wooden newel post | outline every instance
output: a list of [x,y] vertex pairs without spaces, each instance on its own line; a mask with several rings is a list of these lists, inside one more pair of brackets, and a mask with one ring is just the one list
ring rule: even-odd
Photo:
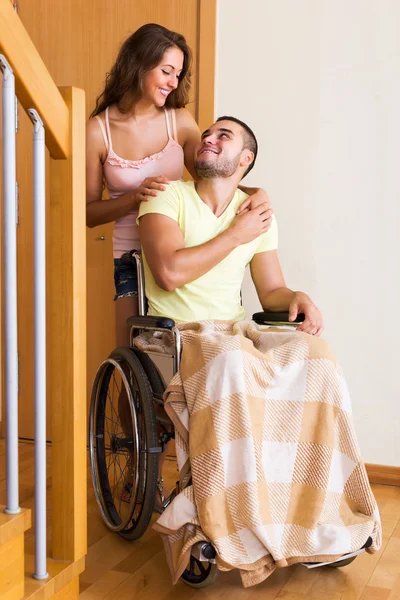
[[86,236],[85,213],[85,95],[83,90],[71,87],[59,89],[69,110],[70,125],[68,158],[61,160],[50,159],[50,213],[48,217],[47,273],[48,295],[48,397],[52,407],[52,486],[53,490],[52,531],[53,559],[76,561],[84,557],[87,549],[87,507],[86,474],[87,461],[86,450],[87,433],[86,370]]

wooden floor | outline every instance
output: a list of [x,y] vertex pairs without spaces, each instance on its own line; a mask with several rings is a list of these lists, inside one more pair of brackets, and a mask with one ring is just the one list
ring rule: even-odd
[[[374,485],[373,489],[378,502],[382,517],[384,541],[381,551],[374,555],[363,554],[349,566],[343,569],[324,568],[312,570],[299,566],[278,570],[266,581],[256,587],[244,589],[237,571],[220,574],[212,586],[202,590],[193,590],[181,582],[172,587],[161,540],[150,527],[142,539],[136,542],[127,542],[107,530],[99,515],[89,479],[88,492],[88,551],[85,570],[80,578],[81,600],[186,600],[192,598],[207,600],[219,599],[226,600],[303,600],[400,600],[400,487]],[[20,476],[21,506],[33,508],[33,444],[23,442],[20,446]],[[4,441],[0,441],[0,503],[5,503],[5,470]],[[171,459],[167,465],[166,482],[172,485],[176,478],[176,465]],[[26,535],[29,552],[33,550],[33,533],[31,529]],[[49,516],[51,509],[51,488],[48,492]],[[49,549],[51,550],[51,531],[48,530]],[[48,448],[48,464],[51,458],[51,448]]]

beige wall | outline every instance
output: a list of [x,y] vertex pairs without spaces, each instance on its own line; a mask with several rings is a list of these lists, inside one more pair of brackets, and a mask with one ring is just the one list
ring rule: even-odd
[[[216,115],[231,114],[243,119],[256,131],[260,145],[258,163],[245,183],[264,186],[269,192],[280,230],[280,256],[288,286],[308,292],[324,312],[326,323],[325,337],[330,341],[344,369],[352,395],[356,426],[364,460],[369,463],[400,465],[400,383],[400,353],[397,341],[400,288],[398,261],[400,246],[398,230],[400,221],[399,145],[400,129],[400,3],[395,0],[218,0],[216,102]],[[249,315],[259,307],[251,282],[247,280],[244,287],[245,308]]]

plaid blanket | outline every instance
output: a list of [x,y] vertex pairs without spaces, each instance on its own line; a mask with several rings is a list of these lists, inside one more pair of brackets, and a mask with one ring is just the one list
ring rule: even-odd
[[[339,365],[325,341],[294,330],[262,327],[248,321],[239,323],[215,322],[184,323],[180,326],[183,346],[180,370],[174,377],[165,393],[165,410],[175,425],[177,456],[182,490],[153,526],[162,535],[173,580],[177,581],[188,563],[192,546],[199,541],[211,541],[217,552],[217,565],[220,570],[240,569],[244,587],[260,583],[277,568],[300,562],[318,562],[333,561],[345,553],[360,549],[371,535],[373,542],[368,552],[374,553],[381,545],[381,530],[379,514],[360,455],[352,420],[349,393]],[[142,336],[137,343],[143,349],[155,349],[161,343]],[[169,346],[166,335],[162,344]]]

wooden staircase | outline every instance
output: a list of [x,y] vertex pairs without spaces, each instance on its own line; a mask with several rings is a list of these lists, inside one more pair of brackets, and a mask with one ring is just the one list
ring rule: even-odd
[[2,600],[43,600],[67,598],[74,599],[79,596],[79,574],[84,571],[85,563],[84,557],[80,560],[70,563],[49,558],[47,565],[49,575],[48,579],[41,581],[35,580],[32,576],[34,569],[34,555],[24,553],[24,533],[31,528],[31,511],[27,509],[21,509],[21,513],[14,515],[5,515],[4,506],[0,506],[0,587]]
[[[51,554],[47,562],[48,579],[39,581],[33,578],[34,562],[31,543],[25,545],[24,534],[31,526],[31,510],[24,508],[19,515],[6,515],[0,505],[0,596],[1,600],[41,599],[60,599],[77,600],[79,593],[79,575],[83,570],[87,548],[86,445],[86,255],[85,194],[85,99],[83,90],[71,87],[57,88],[27,32],[9,0],[0,0],[0,53],[5,55],[14,72],[16,91],[20,106],[26,110],[33,108],[39,113],[45,128],[45,142],[50,154],[49,169],[49,200],[46,218],[48,225],[46,253],[47,262],[47,396],[51,403],[51,437],[52,441],[51,492],[51,506],[48,511],[48,519],[51,530]],[[22,482],[20,492],[25,489]]]
[[[85,556],[74,561],[52,559],[53,551],[52,510],[54,492],[50,474],[48,478],[47,497],[48,509],[47,544],[48,550],[47,569],[49,576],[46,580],[35,580],[32,575],[35,569],[34,545],[35,541],[35,530],[32,517],[33,513],[35,486],[34,488],[34,445],[30,442],[19,442],[19,474],[21,485],[20,501],[22,506],[20,514],[14,515],[5,515],[3,503],[6,495],[5,482],[5,442],[3,438],[0,442],[0,598],[5,600],[30,599],[41,600],[53,598],[61,598],[76,599],[79,594],[79,576],[85,568]],[[48,473],[52,473],[52,446],[47,446],[47,453]]]

